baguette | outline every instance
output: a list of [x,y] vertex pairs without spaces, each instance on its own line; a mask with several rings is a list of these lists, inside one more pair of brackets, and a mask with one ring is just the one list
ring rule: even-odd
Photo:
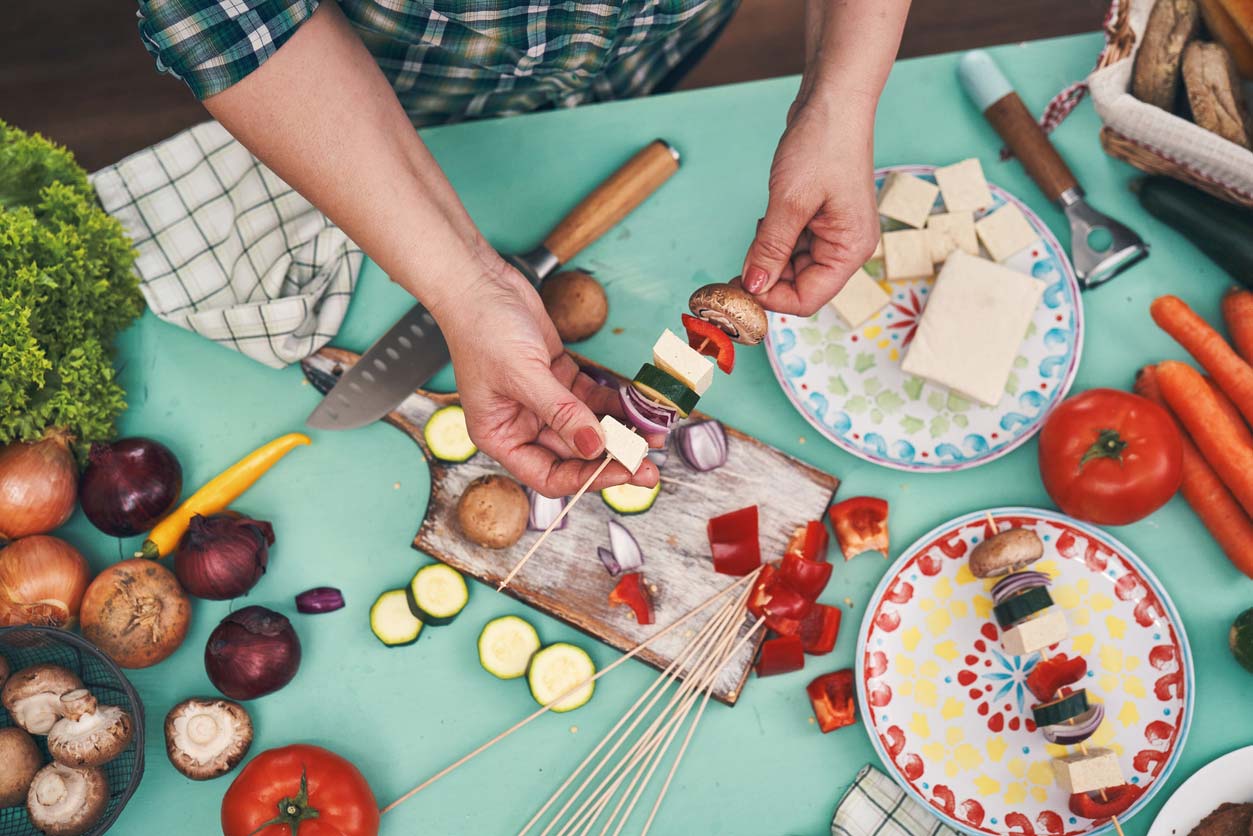
[[1246,148],[1250,147],[1248,120],[1242,88],[1230,55],[1219,43],[1192,42],[1184,49],[1183,78],[1194,121],[1203,128],[1236,144]]
[[1185,47],[1198,35],[1200,24],[1200,9],[1196,0],[1157,0],[1152,9],[1133,67],[1132,92],[1140,100],[1168,111],[1173,110],[1177,96],[1181,64]]

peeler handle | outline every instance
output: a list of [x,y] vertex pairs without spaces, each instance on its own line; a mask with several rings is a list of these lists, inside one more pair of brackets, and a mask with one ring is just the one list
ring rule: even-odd
[[958,75],[967,93],[1022,164],[1047,198],[1057,202],[1066,191],[1079,187],[1076,178],[1015,91],[990,54],[983,50],[974,50],[963,55],[959,62]]

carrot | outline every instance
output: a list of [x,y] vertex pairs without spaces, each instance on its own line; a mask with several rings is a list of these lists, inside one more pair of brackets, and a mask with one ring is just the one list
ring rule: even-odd
[[[1181,493],[1234,566],[1253,579],[1253,521],[1227,489],[1180,425],[1183,445],[1183,475]],[[1135,392],[1170,409],[1161,394],[1156,367],[1148,366],[1141,370],[1135,381]],[[1172,414],[1177,424],[1179,419]]]
[[1212,377],[1205,374],[1204,378],[1216,398],[1218,406],[1231,421],[1234,429],[1240,434],[1242,442],[1253,448],[1253,434],[1244,418],[1234,404]]
[[1253,291],[1234,288],[1223,297],[1221,308],[1228,332],[1237,351],[1246,362],[1253,363]]
[[1149,308],[1154,321],[1180,344],[1210,373],[1248,422],[1253,423],[1253,367],[1246,363],[1217,332],[1178,297],[1167,295],[1156,299]]

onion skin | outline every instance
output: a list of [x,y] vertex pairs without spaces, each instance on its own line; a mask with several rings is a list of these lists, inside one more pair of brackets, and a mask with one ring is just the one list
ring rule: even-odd
[[66,628],[72,626],[77,619],[90,576],[89,564],[77,550],[61,539],[45,535],[34,535],[17,540],[0,550],[0,626],[33,625]]
[[182,467],[172,451],[162,443],[143,437],[131,437],[108,444],[94,444],[90,451],[87,465],[79,481],[78,492],[84,513],[98,530],[115,537],[129,537],[148,531],[174,508],[180,496],[182,485]]
[[268,547],[276,541],[270,523],[227,512],[206,517],[199,515],[193,516],[174,556],[174,571],[186,591],[196,597],[212,600],[228,600],[244,595],[253,588],[265,572],[268,565]]
[[170,656],[184,641],[190,625],[191,607],[189,599],[170,570],[155,561],[144,559],[129,559],[113,564],[98,575],[89,586],[84,596],[80,616],[82,634],[124,668],[143,668],[157,664]]
[[75,506],[77,486],[77,468],[69,446],[69,438],[63,432],[51,431],[38,442],[15,442],[0,449],[0,541],[49,532],[66,522],[72,514]]
[[226,696],[236,700],[249,700],[275,692],[288,684],[297,673],[301,658],[301,644],[289,620],[281,614],[254,604],[226,616],[210,635],[205,650],[205,665],[208,676],[213,685]]

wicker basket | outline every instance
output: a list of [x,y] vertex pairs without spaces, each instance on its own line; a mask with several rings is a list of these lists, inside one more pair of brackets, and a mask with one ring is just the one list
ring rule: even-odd
[[[99,836],[109,830],[139,785],[144,769],[144,709],[138,694],[115,663],[85,639],[63,630],[45,627],[0,627],[0,654],[7,658],[14,672],[31,665],[45,663],[58,664],[74,672],[102,704],[117,705],[130,713],[133,719],[134,732],[131,746],[103,767],[110,790],[109,803],[102,818],[85,836]],[[39,836],[23,806],[0,809],[0,836]],[[7,712],[0,706],[0,728],[13,724]],[[36,741],[47,758],[45,738],[37,736]]]

